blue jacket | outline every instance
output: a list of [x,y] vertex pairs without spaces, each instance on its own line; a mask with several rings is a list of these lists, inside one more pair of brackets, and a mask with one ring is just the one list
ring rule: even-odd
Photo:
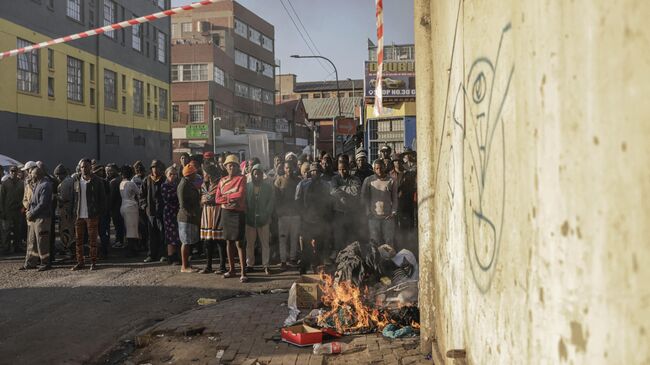
[[43,178],[34,188],[29,204],[28,213],[35,219],[43,219],[52,217],[52,183],[47,178]]

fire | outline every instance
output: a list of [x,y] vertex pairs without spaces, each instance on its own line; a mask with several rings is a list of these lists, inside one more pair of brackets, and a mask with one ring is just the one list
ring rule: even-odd
[[322,301],[330,310],[318,316],[318,324],[323,327],[333,327],[340,333],[351,333],[371,331],[375,329],[381,330],[389,323],[385,314],[376,309],[369,307],[363,300],[368,297],[367,288],[363,293],[360,289],[350,282],[343,282],[335,283],[331,275],[321,274],[321,279],[324,284],[320,286],[323,293],[322,297]]

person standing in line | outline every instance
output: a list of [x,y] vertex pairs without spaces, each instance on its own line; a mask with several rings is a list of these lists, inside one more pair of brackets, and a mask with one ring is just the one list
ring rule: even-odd
[[246,255],[248,268],[253,268],[255,265],[255,243],[259,239],[262,251],[262,262],[265,274],[270,276],[270,249],[269,245],[270,235],[270,225],[271,219],[274,209],[274,195],[273,186],[264,177],[264,172],[260,164],[252,166],[251,173],[251,182],[247,183],[246,190],[246,245],[247,250]]
[[344,248],[348,243],[359,240],[358,234],[359,226],[359,207],[361,184],[360,180],[356,177],[351,175],[348,164],[345,159],[340,159],[338,163],[338,174],[333,177],[331,183],[332,189],[331,194],[334,200],[334,204],[335,216],[333,225],[338,228],[334,232],[334,240],[335,244],[334,255]]
[[0,213],[2,211],[1,222],[4,227],[0,239],[3,249],[3,253],[9,253],[18,249],[20,238],[21,211],[25,185],[23,181],[18,177],[19,169],[17,166],[11,166],[8,178],[2,182],[0,190]]
[[372,167],[367,162],[367,155],[366,151],[362,150],[358,152],[355,157],[357,167],[353,174],[355,176],[363,183],[367,177],[372,176],[374,173]]
[[282,270],[287,270],[287,261],[293,265],[297,264],[297,260],[299,241],[300,221],[299,208],[295,196],[296,189],[301,180],[296,174],[296,169],[291,161],[284,162],[284,175],[277,178],[274,183],[276,200],[276,212],[278,216],[280,261]]
[[322,172],[321,179],[329,183],[335,175],[333,160],[332,156],[328,153],[326,153],[321,159],[321,170]]
[[38,271],[45,271],[51,269],[50,254],[50,245],[49,238],[51,226],[52,212],[52,183],[45,177],[43,169],[37,167],[31,170],[31,180],[33,184],[33,191],[26,214],[28,229],[26,257],[21,270],[37,268],[38,266]]
[[97,252],[98,226],[100,217],[105,208],[106,202],[106,191],[102,180],[91,172],[91,161],[88,159],[83,159],[80,164],[81,174],[76,177],[73,184],[73,190],[75,195],[76,213],[77,218],[75,223],[76,239],[76,250],[77,264],[71,268],[73,271],[85,269],[83,244],[86,231],[90,251],[91,263],[90,270],[96,270]]
[[412,242],[415,225],[415,204],[414,199],[417,189],[416,175],[414,171],[405,170],[402,157],[398,155],[393,157],[393,168],[389,174],[397,186],[397,201],[398,199],[396,222],[397,233],[395,239],[395,248],[406,248],[407,244]]
[[216,193],[221,175],[218,167],[214,165],[204,167],[204,183],[201,190],[202,194],[201,199],[202,210],[200,236],[201,240],[204,242],[206,254],[206,266],[200,272],[205,274],[213,272],[212,265],[215,245],[217,246],[220,259],[218,274],[222,274],[226,272],[226,244],[220,222],[221,218],[221,207],[216,202]]
[[165,169],[163,163],[157,160],[153,160],[151,164],[151,173],[143,182],[140,197],[140,206],[144,209],[147,216],[148,254],[144,261],[146,263],[155,261],[160,259],[160,262],[167,262],[167,257],[161,254],[164,242],[164,223],[163,219],[164,205],[162,194],[162,185],[164,181],[163,173]]
[[63,252],[69,257],[74,257],[74,225],[75,221],[73,195],[73,177],[68,174],[68,169],[60,163],[54,170],[54,175],[58,182],[56,198],[57,204],[57,213],[59,221],[58,233]]
[[241,273],[240,282],[248,282],[248,278],[245,271],[246,261],[246,255],[244,242],[246,199],[246,177],[239,172],[239,161],[236,155],[229,155],[224,162],[228,175],[222,178],[219,183],[216,193],[216,203],[221,206],[221,219],[224,237],[227,242],[227,252],[229,264],[229,271],[224,274],[224,278],[229,278],[235,275],[235,267],[234,263],[235,245],[239,256]]
[[106,204],[101,213],[99,223],[99,235],[100,239],[99,258],[103,259],[107,258],[110,245],[110,204],[109,200],[110,188],[109,182],[106,175],[106,168],[100,164],[96,164],[93,169],[93,174],[100,178],[105,190]]
[[108,223],[109,230],[111,220],[115,230],[115,241],[112,247],[115,248],[124,248],[124,222],[120,213],[121,203],[121,197],[119,188],[122,178],[119,174],[117,165],[111,163],[107,165],[106,170],[107,179],[109,186],[108,203],[109,225]]
[[181,244],[179,233],[179,229],[177,217],[180,207],[177,191],[178,191],[178,171],[172,166],[166,169],[165,174],[166,180],[162,186],[162,197],[164,206],[163,211],[164,229],[165,233],[164,236],[166,244],[167,253],[167,257],[170,264],[178,263],[178,254],[177,249]]
[[122,180],[119,186],[121,201],[120,212],[125,224],[126,256],[133,257],[136,253],[136,246],[140,237],[139,230],[139,189],[136,184],[132,181],[134,173],[134,168],[128,165],[124,165],[121,169]]
[[376,159],[373,164],[373,168],[375,175],[367,178],[362,185],[361,199],[363,204],[366,208],[368,218],[369,238],[371,242],[378,245],[385,244],[394,244],[395,226],[395,217],[397,213],[398,202],[397,197],[398,190],[397,185],[391,177],[387,175],[386,168],[382,159]]
[[385,144],[380,149],[379,154],[379,158],[383,160],[386,170],[387,175],[391,169],[392,171],[392,160],[391,156],[392,152],[392,148],[389,145]]
[[269,180],[273,183],[277,177],[281,176],[284,173],[283,164],[282,160],[281,155],[275,155],[274,157],[273,164],[273,168],[269,169],[267,173],[267,176]]
[[191,158],[189,154],[185,152],[183,152],[180,157],[180,162],[181,166],[180,167],[181,169],[185,166],[190,162]]
[[179,210],[177,216],[179,233],[179,237],[182,244],[181,247],[182,273],[190,273],[195,271],[191,266],[189,262],[190,248],[199,241],[199,228],[201,216],[200,195],[200,191],[193,185],[196,179],[197,170],[194,164],[188,163],[183,169],[183,176],[178,184],[177,193],[179,204]]
[[[144,208],[140,207],[139,210],[139,236],[140,238],[138,242],[136,251],[142,251],[147,249],[148,245],[148,218],[146,212]],[[136,185],[138,189],[140,199],[142,196],[142,186],[146,178],[146,169],[144,165],[141,161],[137,161],[133,164],[134,174],[132,180]]]

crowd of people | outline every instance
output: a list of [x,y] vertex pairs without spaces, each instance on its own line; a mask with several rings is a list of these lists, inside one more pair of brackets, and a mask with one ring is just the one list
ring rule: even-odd
[[[71,270],[96,269],[98,260],[106,258],[111,249],[119,249],[127,256],[135,256],[146,250],[145,262],[164,262],[180,265],[181,272],[220,273],[226,278],[238,276],[243,283],[249,280],[247,275],[256,265],[255,247],[260,247],[262,270],[271,276],[271,255],[279,255],[280,269],[298,268],[302,273],[333,261],[340,250],[353,241],[404,246],[416,237],[416,155],[411,149],[395,155],[389,146],[382,146],[378,159],[369,164],[366,151],[358,150],[352,159],[346,153],[335,157],[323,152],[318,159],[293,153],[275,157],[271,170],[265,170],[257,158],[240,162],[235,154],[181,155],[180,162],[166,168],[161,161],[153,160],[148,169],[141,161],[119,167],[114,164],[103,165],[94,160],[82,159],[73,171],[60,164],[50,173],[42,162],[29,161],[21,168],[13,166],[3,178],[0,187],[0,248],[4,254],[20,251],[25,241],[25,260],[19,270],[51,270],[55,254],[73,257],[77,260]],[[200,271],[191,266],[191,258],[205,253],[206,264]],[[219,268],[213,268],[216,252],[219,257]],[[277,245],[279,252],[271,252],[272,242]],[[236,270],[236,260],[239,264],[239,275]]]

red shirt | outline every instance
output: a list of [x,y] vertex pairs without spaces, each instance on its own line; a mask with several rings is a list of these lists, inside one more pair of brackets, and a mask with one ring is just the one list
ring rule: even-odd
[[231,177],[226,176],[220,179],[216,192],[216,196],[215,200],[217,204],[221,205],[222,209],[241,211],[246,211],[246,176],[238,175]]

